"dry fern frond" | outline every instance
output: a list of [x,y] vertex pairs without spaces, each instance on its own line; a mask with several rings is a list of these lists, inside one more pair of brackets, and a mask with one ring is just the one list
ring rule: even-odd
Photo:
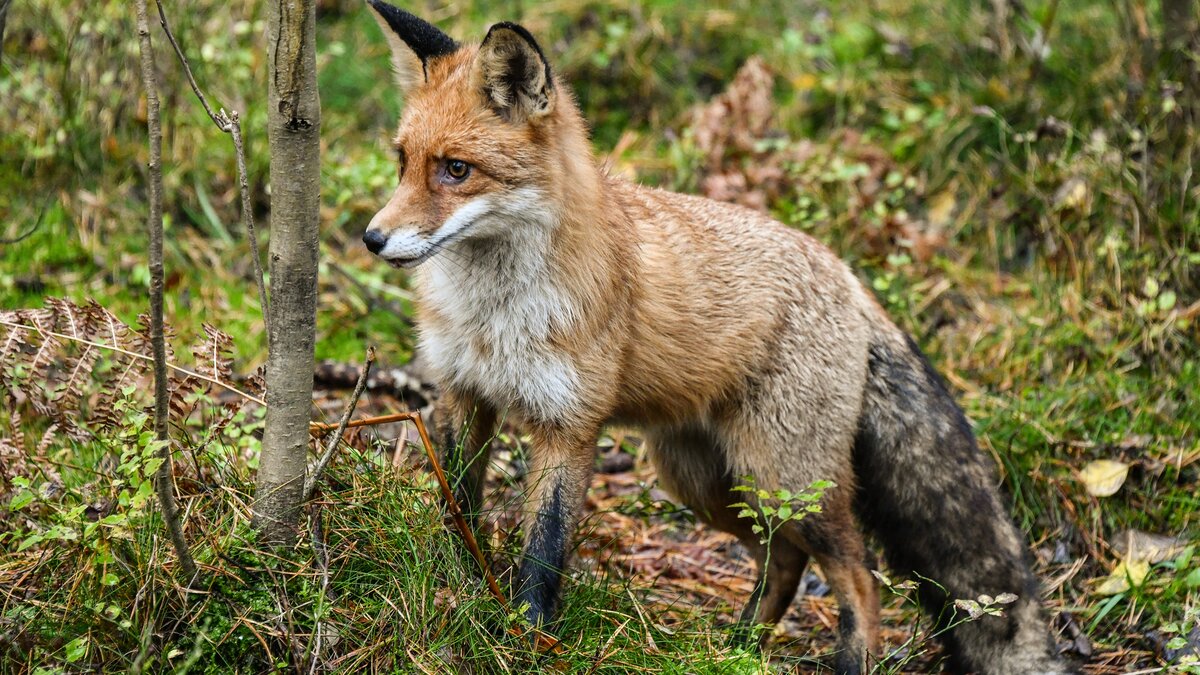
[[172,421],[178,422],[187,419],[193,413],[200,398],[205,397],[211,392],[212,382],[229,382],[233,379],[231,350],[233,341],[229,335],[207,324],[203,324],[206,339],[192,349],[195,365],[194,374],[190,373],[172,381],[169,402],[172,413]]
[[[151,343],[145,326],[131,327],[93,300],[82,306],[66,299],[47,298],[44,308],[0,312],[0,391],[8,403],[7,429],[0,429],[0,483],[27,471],[26,462],[9,459],[14,449],[25,448],[40,459],[62,437],[78,440],[88,439],[94,429],[118,426],[123,420],[117,402],[124,396],[134,397],[141,406],[149,405],[146,388],[136,386],[151,376]],[[214,384],[240,395],[225,405],[214,433],[220,433],[247,400],[262,402],[257,396],[238,389],[233,383],[231,337],[206,324],[206,338],[192,350],[197,362],[194,371],[170,364],[170,420],[175,425],[184,424],[199,402],[209,398]],[[50,422],[41,433],[36,448],[29,448],[22,430],[22,409]],[[261,379],[251,379],[248,386],[261,393]]]

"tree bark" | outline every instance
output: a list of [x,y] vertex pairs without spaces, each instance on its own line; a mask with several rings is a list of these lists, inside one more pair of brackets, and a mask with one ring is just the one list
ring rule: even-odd
[[254,514],[261,541],[281,547],[295,542],[305,480],[313,383],[318,244],[320,106],[316,78],[315,39],[315,0],[273,0],[268,3],[268,125],[271,202],[269,261],[271,307],[268,336],[269,351],[266,376],[267,416],[257,481]]
[[142,75],[146,91],[149,152],[149,211],[147,220],[149,247],[151,337],[154,367],[154,420],[155,438],[163,444],[159,454],[163,460],[155,474],[154,483],[167,528],[181,565],[191,584],[197,571],[185,539],[174,493],[172,458],[168,427],[169,397],[163,311],[164,282],[161,149],[162,139],[157,90],[157,75],[151,40],[146,0],[137,0],[136,7]]
[[0,63],[2,63],[3,47],[3,43],[6,25],[7,14],[11,4],[11,0],[0,0]]

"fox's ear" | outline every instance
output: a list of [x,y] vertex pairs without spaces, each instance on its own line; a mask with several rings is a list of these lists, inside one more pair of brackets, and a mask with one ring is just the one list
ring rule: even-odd
[[407,92],[427,79],[426,64],[429,59],[450,54],[459,48],[458,43],[430,23],[380,0],[368,0],[373,16],[381,28],[391,48],[393,65],[397,82],[403,91]]
[[484,95],[495,110],[507,121],[516,122],[539,119],[552,112],[554,100],[553,91],[554,85],[549,65],[542,50],[529,32],[518,24],[503,22],[491,27],[480,48],[478,59],[478,70]]

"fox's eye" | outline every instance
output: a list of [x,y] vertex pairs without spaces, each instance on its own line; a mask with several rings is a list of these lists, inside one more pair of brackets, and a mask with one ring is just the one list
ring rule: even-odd
[[398,176],[403,177],[405,167],[406,163],[406,157],[405,152],[403,148],[397,148]]
[[471,168],[469,164],[464,161],[455,159],[449,159],[445,165],[445,169],[447,176],[455,181],[463,181],[469,174]]

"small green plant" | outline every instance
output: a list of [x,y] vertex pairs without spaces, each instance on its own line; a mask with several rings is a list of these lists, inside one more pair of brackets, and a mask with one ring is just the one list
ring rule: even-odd
[[[752,520],[751,530],[758,535],[766,551],[760,569],[766,570],[769,566],[773,541],[777,533],[787,524],[801,521],[811,514],[821,512],[821,500],[826,490],[835,486],[834,482],[826,480],[816,480],[798,493],[785,489],[769,490],[757,487],[753,476],[745,476],[739,485],[734,486],[731,490],[747,494],[749,500],[732,504],[729,508],[738,509],[737,517]],[[762,594],[755,594],[761,600]]]
[[[872,673],[896,673],[911,672],[918,659],[927,652],[937,638],[964,623],[988,616],[1003,617],[1003,608],[1017,600],[1019,596],[1009,593],[1003,593],[997,596],[981,595],[976,598],[957,598],[945,611],[952,612],[948,621],[934,632],[927,634],[921,632],[919,620],[914,622],[908,638],[885,655],[872,669]],[[922,583],[928,583],[945,590],[940,584],[928,578],[910,579],[896,582],[880,571],[872,569],[872,573],[891,594],[915,606],[920,616],[921,607],[920,596],[916,592]]]
[[743,484],[732,487],[733,491],[751,494],[755,503],[753,507],[749,502],[738,502],[729,506],[740,510],[736,516],[753,520],[752,530],[760,536],[760,543],[768,546],[778,531],[789,522],[798,522],[813,513],[821,512],[820,501],[827,489],[835,486],[834,482],[826,480],[817,480],[798,493],[783,489],[772,491],[756,487],[753,477],[748,476],[743,478]]
[[1174,672],[1187,673],[1191,675],[1200,675],[1200,648],[1197,644],[1196,635],[1200,633],[1200,607],[1192,606],[1187,609],[1182,620],[1178,621],[1167,622],[1159,627],[1159,631],[1166,636],[1170,636],[1165,644],[1166,656]]

